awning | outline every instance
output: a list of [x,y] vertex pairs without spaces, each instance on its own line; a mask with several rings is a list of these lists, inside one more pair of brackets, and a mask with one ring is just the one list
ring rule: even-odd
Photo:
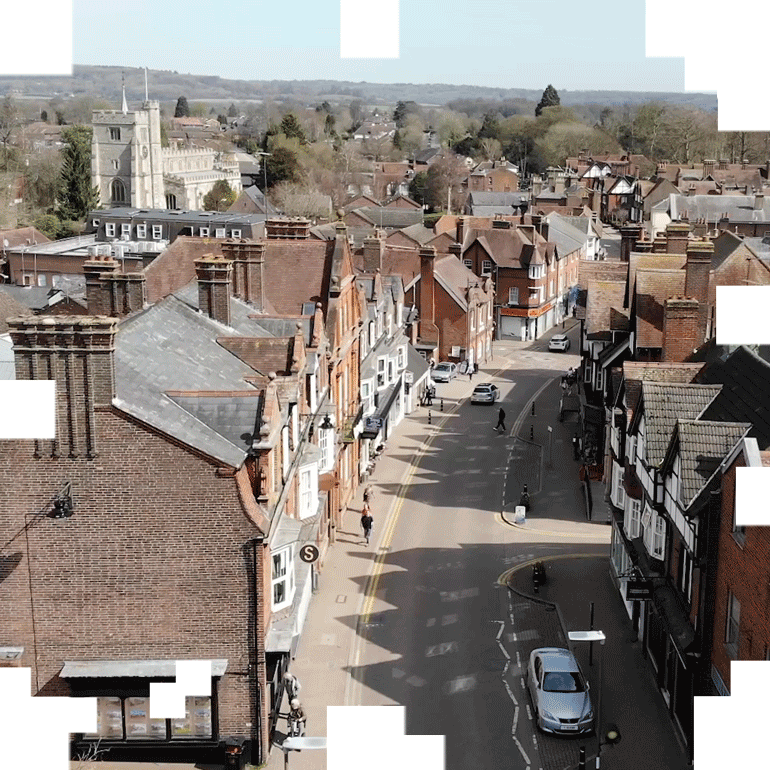
[[[65,679],[84,678],[174,678],[176,674],[176,660],[121,660],[119,661],[66,661],[60,673],[60,677]],[[220,677],[224,675],[228,664],[228,659],[215,659],[211,661],[212,676]]]

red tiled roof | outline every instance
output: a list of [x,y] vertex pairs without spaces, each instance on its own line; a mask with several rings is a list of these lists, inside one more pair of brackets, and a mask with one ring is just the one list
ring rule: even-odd
[[586,334],[595,338],[600,334],[606,334],[607,339],[612,339],[611,330],[628,330],[628,324],[629,310],[623,308],[623,304],[626,285],[624,281],[603,281],[591,280],[587,288],[586,329]]
[[[34,244],[50,243],[51,239],[34,227],[29,226],[20,228],[12,229],[0,230],[0,252],[4,248],[11,249],[28,245],[28,241]],[[8,242],[7,246],[4,245],[4,241]]]

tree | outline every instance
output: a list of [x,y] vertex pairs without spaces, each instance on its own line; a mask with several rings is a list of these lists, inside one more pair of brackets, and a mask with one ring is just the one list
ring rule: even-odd
[[544,91],[540,101],[535,110],[535,116],[538,117],[542,112],[543,108],[560,105],[560,99],[557,91],[550,83]]
[[273,148],[270,155],[264,156],[266,180],[268,189],[279,183],[284,181],[297,183],[301,181],[299,161],[297,153],[287,147],[278,146]]
[[271,196],[275,201],[276,205],[288,216],[298,216],[305,217],[315,220],[321,218],[328,219],[331,215],[331,206],[329,196],[303,183],[283,182],[274,186]]
[[481,146],[481,142],[477,137],[471,136],[467,136],[455,144],[453,148],[457,154],[469,157],[474,157],[480,154],[482,150]]
[[413,101],[399,101],[397,104],[393,114],[393,119],[396,124],[397,128],[403,128],[406,124],[407,118],[411,115],[419,114],[419,106]]
[[417,201],[422,204],[426,204],[428,180],[427,173],[423,171],[416,173],[410,182],[408,187],[409,195],[412,199]]
[[227,116],[223,114],[219,114],[217,117],[218,122],[222,125],[226,125],[228,121],[228,120]]
[[295,114],[291,113],[287,113],[283,118],[280,125],[280,133],[284,134],[287,138],[295,138],[299,140],[301,145],[307,144],[307,140],[304,131]]
[[215,182],[211,190],[204,196],[203,201],[204,210],[209,211],[225,211],[234,203],[237,196],[226,180],[220,179]]
[[485,114],[482,125],[477,135],[479,139],[500,139],[500,126],[498,118],[496,114],[491,112]]
[[180,96],[177,101],[174,116],[175,118],[186,117],[190,117],[190,110],[186,96]]
[[484,138],[480,140],[481,148],[481,152],[486,160],[499,160],[502,154],[502,148],[501,144],[497,139],[491,138]]
[[228,109],[227,113],[227,117],[232,118],[237,117],[238,115],[238,111],[234,104],[232,102]]
[[447,206],[447,200],[450,196],[451,209],[456,212],[460,209],[462,201],[462,191],[461,186],[462,182],[467,176],[467,168],[460,157],[450,153],[431,164],[426,172],[425,203],[433,209],[445,210]]
[[42,110],[40,116],[40,120],[44,122],[48,122],[48,113],[46,110]]
[[91,148],[92,128],[85,126],[73,126],[62,130],[62,138],[65,143],[62,153],[62,164],[58,195],[59,207],[57,214],[61,220],[79,221],[85,218],[88,212],[99,207],[99,190],[91,184]]
[[333,114],[328,114],[326,115],[324,127],[324,133],[329,136],[332,136],[336,134],[336,120]]
[[34,219],[32,223],[35,228],[51,239],[54,240],[60,237],[61,227],[62,223],[60,219],[53,214],[43,214]]
[[11,145],[12,138],[21,121],[21,114],[15,101],[10,96],[6,96],[0,104],[0,142],[3,152],[1,169],[8,172],[13,152]]
[[51,149],[35,153],[30,156],[24,170],[24,181],[25,197],[27,202],[33,211],[52,212],[55,206],[56,198],[59,186],[62,162],[61,154],[55,150]]

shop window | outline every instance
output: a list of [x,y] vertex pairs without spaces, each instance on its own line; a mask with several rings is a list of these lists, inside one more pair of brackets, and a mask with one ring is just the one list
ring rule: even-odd
[[164,741],[172,739],[187,739],[204,740],[213,738],[213,730],[211,697],[187,697],[185,718],[177,719],[150,719],[150,710],[149,697],[126,696],[98,696],[97,701],[97,732],[84,734],[83,738],[97,740],[153,740]]

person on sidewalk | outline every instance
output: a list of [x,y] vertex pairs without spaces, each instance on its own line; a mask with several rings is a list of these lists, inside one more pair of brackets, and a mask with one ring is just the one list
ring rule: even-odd
[[475,365],[473,364],[469,364],[467,368],[468,375],[469,377],[469,381],[472,381],[473,377],[473,375],[475,372]]
[[301,737],[305,735],[307,717],[303,709],[299,700],[295,698],[290,703],[290,712],[287,720],[289,729],[289,734]]
[[505,412],[502,407],[499,410],[497,426],[496,424],[495,428],[499,433],[504,432],[506,429],[504,421],[505,419]]
[[365,505],[362,512],[361,523],[366,545],[369,545],[373,523],[373,519],[370,513],[368,506]]
[[285,689],[289,702],[297,699],[301,688],[299,681],[296,676],[287,671],[284,675],[283,680]]
[[373,495],[374,491],[372,485],[367,485],[364,490],[363,495],[363,501],[366,506],[370,506],[373,499]]

